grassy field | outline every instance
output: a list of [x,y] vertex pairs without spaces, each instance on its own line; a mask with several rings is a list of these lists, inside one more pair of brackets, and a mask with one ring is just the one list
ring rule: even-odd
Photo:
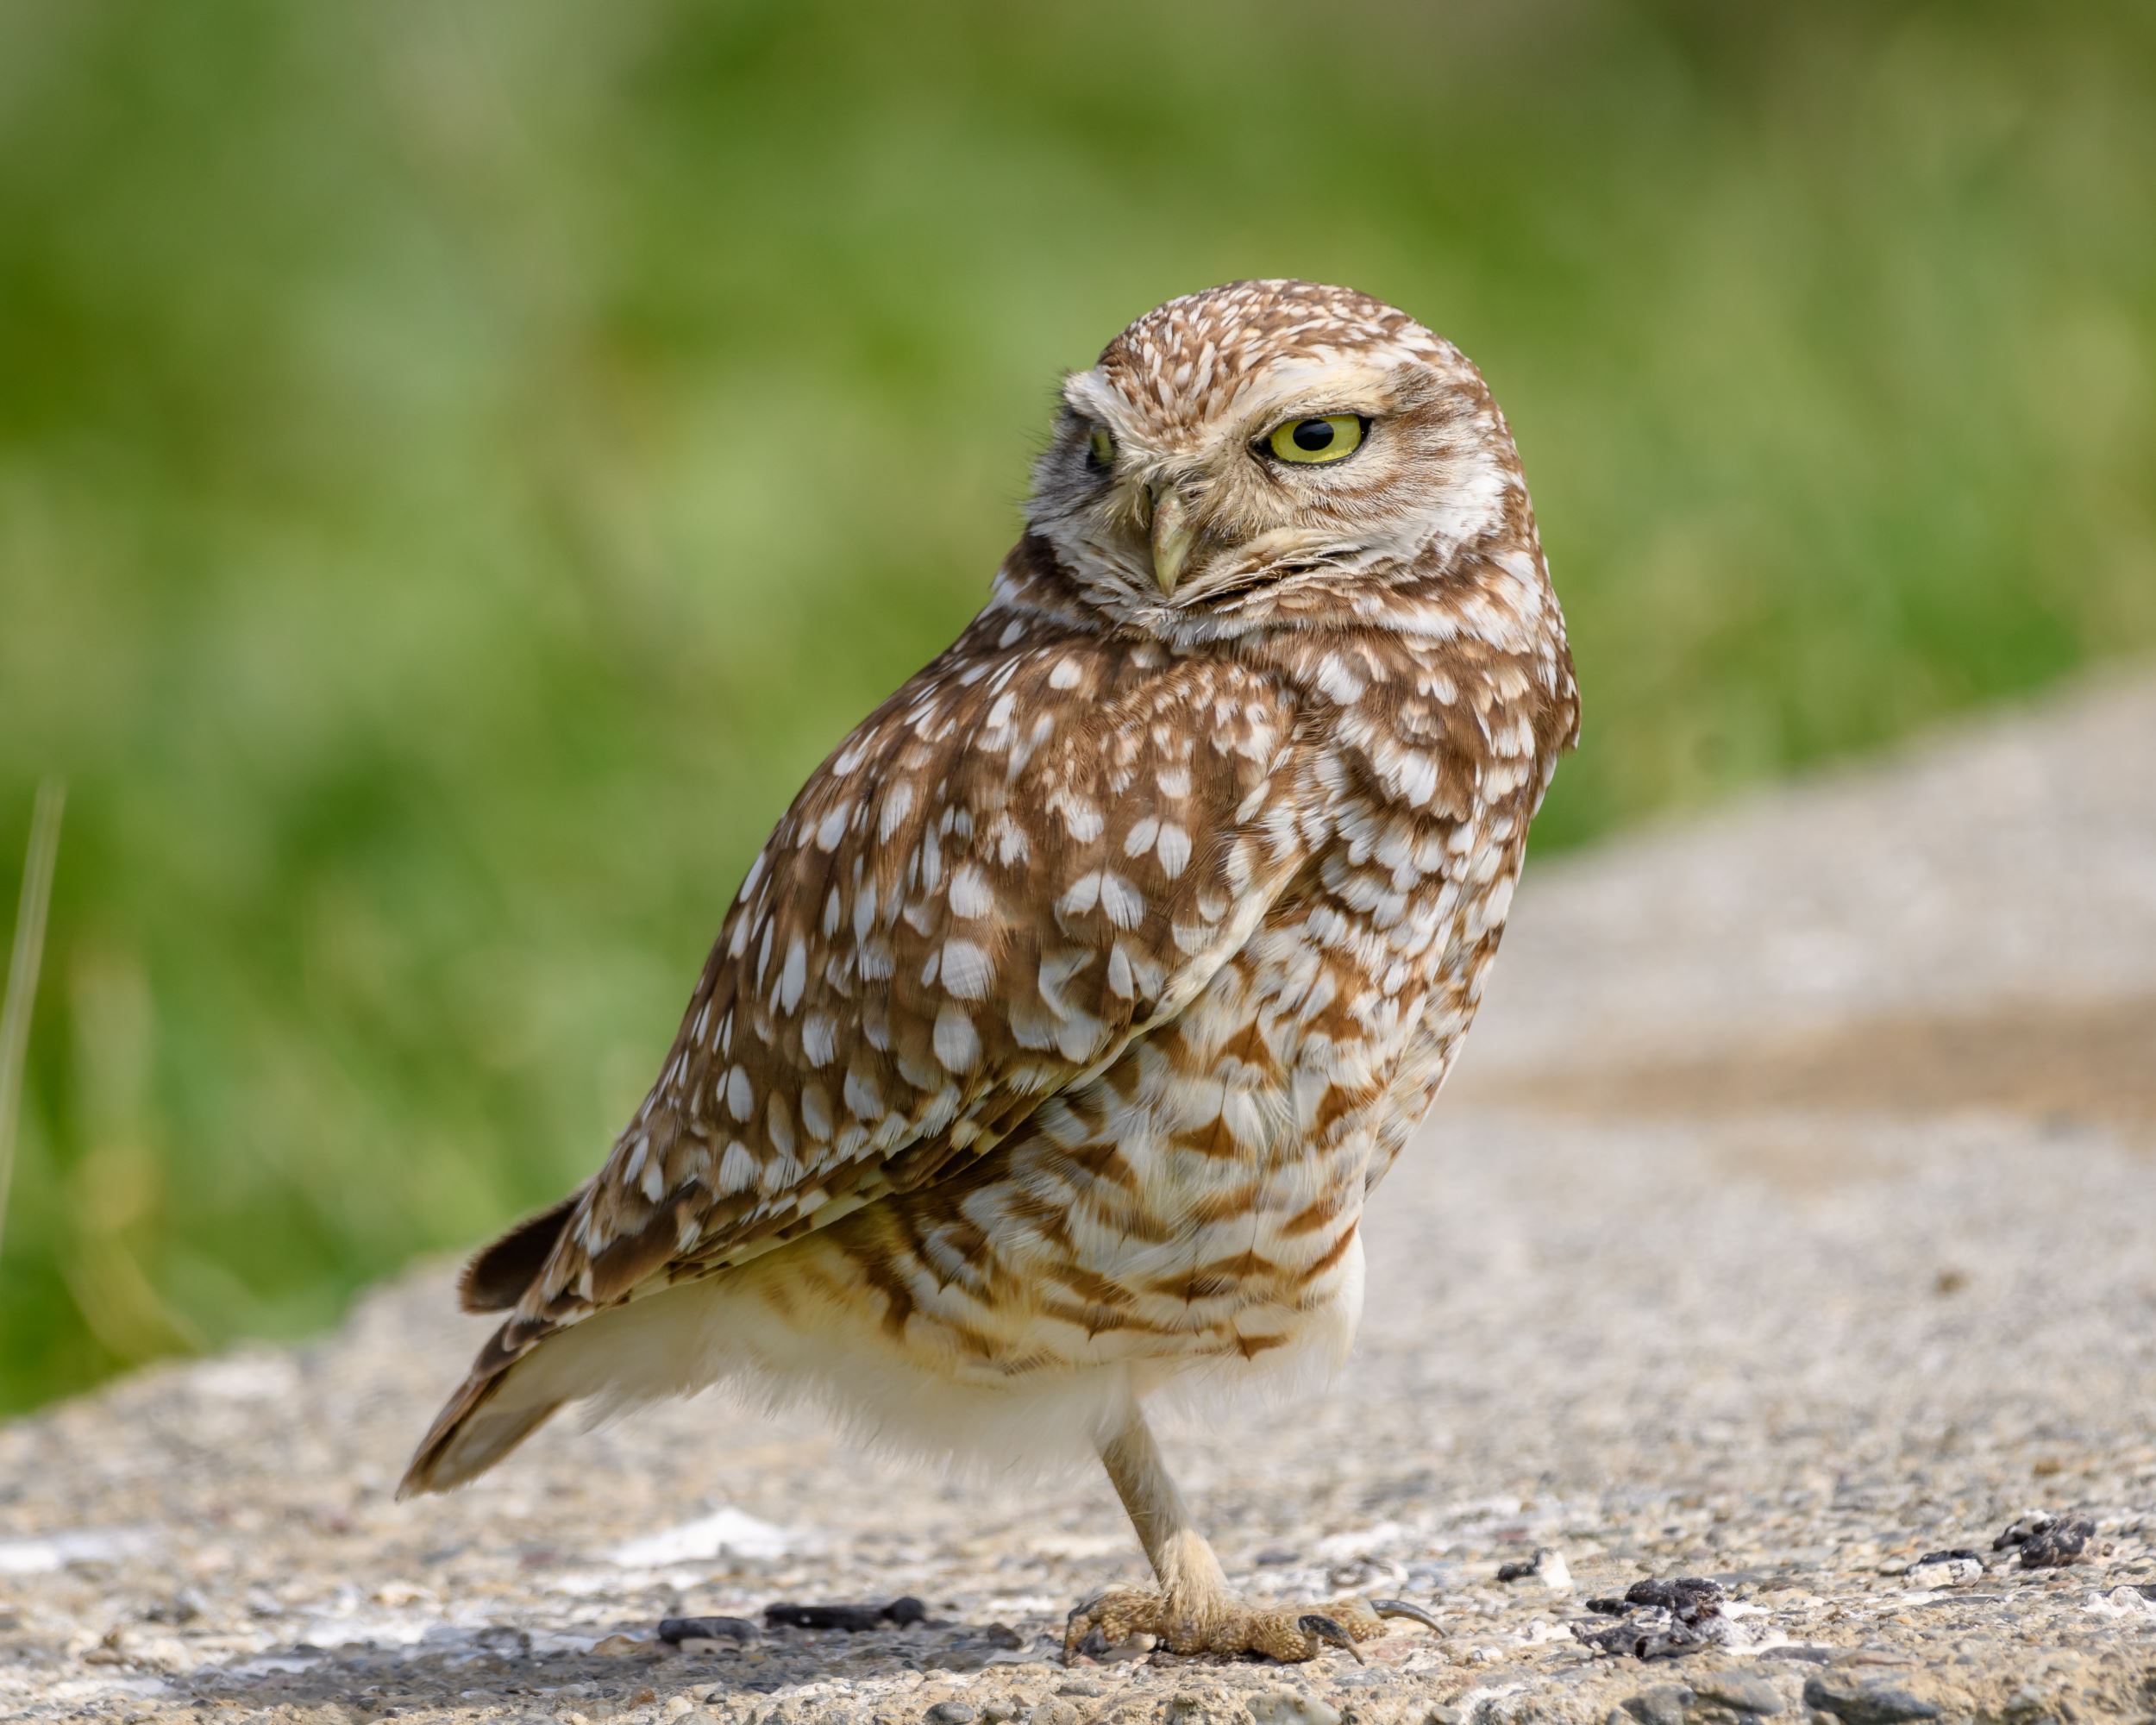
[[2147,3],[1253,5],[465,3],[0,3],[0,888],[10,905],[40,777],[71,787],[0,1265],[0,1407],[23,1407],[160,1354],[314,1327],[411,1253],[461,1245],[581,1177],[642,1088],[747,856],[807,767],[968,616],[1006,543],[1054,378],[1157,299],[1226,278],[1284,273],[1354,282],[1419,312],[1481,361],[1518,430],[1576,646],[1589,726],[1539,830],[1550,847],[1711,798],[2156,643],[2156,12]]

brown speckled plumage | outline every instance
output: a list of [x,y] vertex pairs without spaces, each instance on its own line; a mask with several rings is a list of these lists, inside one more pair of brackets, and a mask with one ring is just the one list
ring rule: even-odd
[[[467,1302],[512,1310],[415,1458],[407,1490],[448,1486],[486,1466],[565,1400],[636,1400],[733,1378],[817,1396],[871,1425],[933,1447],[1088,1441],[1108,1458],[1163,1584],[1093,1610],[1082,1627],[1150,1629],[1175,1644],[1303,1655],[1325,1633],[1232,1606],[1183,1536],[1138,1404],[1177,1378],[1343,1353],[1359,1308],[1361,1208],[1434,1097],[1473,1015],[1518,875],[1529,822],[1577,724],[1570,662],[1510,433],[1473,367],[1406,315],[1345,289],[1262,281],[1187,297],[1148,313],[1071,380],[1020,540],[960,639],[862,723],[809,781],[761,851],[728,915],[658,1081],[587,1188],[474,1262]],[[1267,455],[1275,426],[1322,414],[1357,416],[1367,430],[1347,459],[1304,467]],[[1359,1638],[1376,1623],[1345,1604],[1327,1622]]]

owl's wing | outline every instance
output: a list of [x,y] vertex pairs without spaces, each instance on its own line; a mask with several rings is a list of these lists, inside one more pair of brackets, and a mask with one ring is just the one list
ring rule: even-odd
[[505,1359],[596,1308],[740,1262],[894,1190],[916,1187],[994,1147],[1046,1098],[1111,1061],[1132,1035],[1180,1012],[1254,927],[1307,853],[1290,790],[1300,754],[1290,696],[1270,679],[1227,663],[1169,661],[1156,649],[989,613],[856,730],[809,781],[758,856],[725,921],[659,1081],[570,1215],[499,1339]]

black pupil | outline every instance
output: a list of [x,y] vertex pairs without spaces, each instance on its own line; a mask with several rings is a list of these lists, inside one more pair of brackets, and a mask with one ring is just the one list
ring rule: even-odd
[[1313,418],[1300,422],[1292,430],[1291,439],[1297,448],[1305,451],[1313,452],[1326,449],[1335,439],[1335,428],[1326,419]]

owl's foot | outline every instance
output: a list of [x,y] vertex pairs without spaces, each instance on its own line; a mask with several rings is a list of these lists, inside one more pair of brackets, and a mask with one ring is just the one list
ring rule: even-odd
[[1287,1664],[1314,1659],[1326,1644],[1341,1648],[1363,1663],[1357,1644],[1384,1635],[1386,1618],[1407,1618],[1438,1631],[1438,1621],[1420,1608],[1396,1599],[1344,1600],[1313,1607],[1256,1605],[1211,1592],[1180,1606],[1157,1588],[1118,1587],[1078,1605],[1068,1618],[1064,1646],[1067,1664],[1091,1633],[1098,1631],[1105,1646],[1116,1647],[1143,1633],[1176,1654],[1263,1654]]

